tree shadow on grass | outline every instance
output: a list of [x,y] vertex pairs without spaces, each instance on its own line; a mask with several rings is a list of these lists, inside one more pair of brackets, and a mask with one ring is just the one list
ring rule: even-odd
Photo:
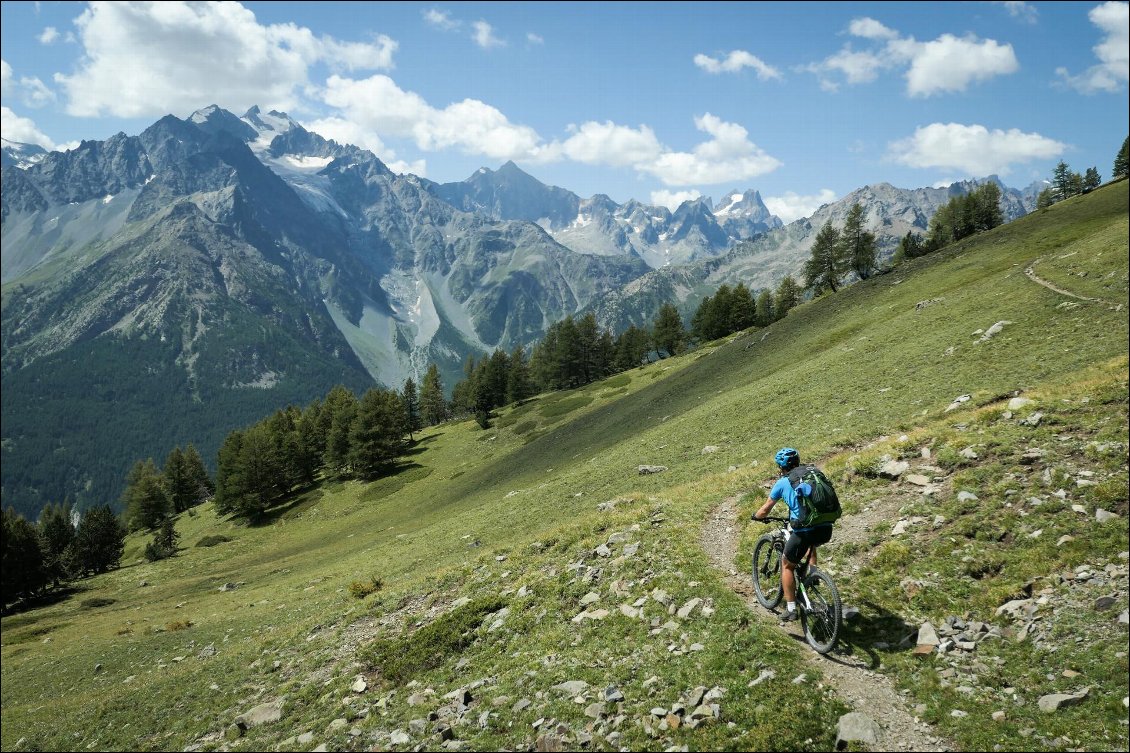
[[[87,587],[75,584],[61,586],[41,595],[30,597],[26,597],[12,604],[6,605],[0,613],[5,618],[60,603],[87,591]],[[9,622],[5,629],[10,630],[20,626]]]

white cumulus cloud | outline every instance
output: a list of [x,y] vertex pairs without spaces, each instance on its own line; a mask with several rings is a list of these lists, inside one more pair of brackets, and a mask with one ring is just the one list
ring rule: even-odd
[[293,109],[298,100],[297,92],[307,85],[310,66],[320,62],[345,70],[391,68],[398,43],[383,34],[367,42],[343,42],[327,36],[316,37],[309,29],[291,24],[260,25],[251,11],[237,2],[202,4],[172,1],[146,4],[94,2],[75,20],[84,52],[73,74],[55,74],[67,98],[66,110],[70,115],[138,117],[175,112],[185,113],[212,102],[237,111],[258,103],[270,108]]
[[544,38],[537,34],[532,32],[528,32],[526,36],[528,44],[539,45],[544,45]]
[[59,33],[55,27],[47,26],[38,37],[39,42],[43,44],[48,45],[52,43],[60,37]]
[[971,34],[961,38],[946,33],[931,41],[921,42],[910,36],[905,37],[874,19],[865,17],[851,20],[848,33],[871,44],[863,49],[854,49],[850,43],[821,61],[805,65],[802,69],[816,74],[824,91],[838,90],[837,77],[841,76],[851,85],[873,82],[884,70],[906,69],[907,94],[914,97],[946,92],[964,91],[970,84],[1019,71],[1019,65],[1012,46],[992,39],[981,39]]
[[17,96],[24,105],[33,108],[41,107],[56,100],[56,94],[37,77],[21,77],[17,79],[10,65],[4,60],[0,59],[0,94],[5,97]]
[[711,139],[697,145],[689,152],[666,151],[651,163],[638,165],[636,169],[653,175],[669,186],[715,184],[748,179],[765,174],[779,167],[782,163],[762,150],[749,140],[747,130],[738,124],[726,122],[709,113],[695,119],[696,128],[710,135]]
[[11,86],[13,79],[13,70],[6,60],[0,59],[0,95],[5,96],[9,95]]
[[686,201],[692,201],[701,197],[700,192],[696,190],[680,191],[670,191],[665,190],[651,191],[650,196],[651,204],[655,206],[663,206],[671,211],[675,211],[680,205]]
[[499,110],[478,100],[466,99],[441,109],[431,106],[418,94],[403,90],[389,77],[378,74],[363,80],[355,80],[335,75],[329,78],[322,96],[325,103],[340,110],[345,119],[372,133],[374,137],[399,137],[412,139],[418,148],[431,151],[454,147],[470,154],[479,154],[498,159],[529,159],[537,154],[541,139],[531,127],[511,123]]
[[889,144],[888,155],[897,162],[911,167],[953,169],[970,175],[983,176],[991,174],[1007,175],[1014,164],[1060,156],[1066,150],[1067,145],[1036,133],[1026,133],[1014,128],[1009,130],[989,129],[979,124],[934,123],[916,129],[912,136]]
[[870,39],[896,39],[899,33],[876,20],[865,16],[864,18],[854,19],[849,23],[849,33],[854,36]]
[[581,163],[617,166],[633,166],[654,160],[665,150],[652,130],[645,124],[636,129],[608,121],[601,123],[589,121],[579,126],[570,125],[569,130],[574,134],[561,143],[553,145],[545,150],[543,161],[548,161],[560,155]]
[[428,24],[440,29],[447,31],[459,28],[461,22],[452,18],[450,12],[433,8],[424,11],[423,15],[424,19]]
[[485,21],[480,20],[472,23],[473,29],[472,38],[478,46],[484,49],[488,49],[506,45],[505,41],[495,36],[493,27]]
[[938,39],[924,43],[908,42],[902,45],[911,60],[910,69],[906,72],[907,92],[912,96],[927,96],[940,92],[964,91],[970,83],[986,80],[995,76],[1011,74],[1019,70],[1019,64],[1011,45],[999,43],[990,39],[982,41],[971,35],[962,39],[949,34],[943,34]]
[[55,143],[44,133],[40,130],[32,120],[15,114],[8,106],[0,106],[0,137],[12,142],[36,144],[50,150],[56,149]]
[[837,196],[831,189],[821,189],[816,195],[800,195],[788,190],[784,195],[764,197],[763,201],[771,213],[777,216],[786,224],[802,218],[810,217],[823,205],[835,201]]
[[734,50],[721,60],[700,53],[694,56],[694,64],[711,74],[730,73],[736,73],[747,67],[756,70],[759,80],[780,79],[781,75],[779,70],[767,64],[759,58],[751,53],[743,50]]
[[1090,20],[1104,35],[1100,43],[1092,49],[1100,62],[1079,75],[1071,75],[1066,68],[1060,67],[1055,71],[1063,82],[1083,93],[1110,92],[1120,91],[1130,78],[1130,3],[1109,1],[1094,8],[1087,14]]
[[1022,0],[1005,0],[996,4],[1004,6],[1010,17],[1032,24],[1038,23],[1038,11],[1035,6]]

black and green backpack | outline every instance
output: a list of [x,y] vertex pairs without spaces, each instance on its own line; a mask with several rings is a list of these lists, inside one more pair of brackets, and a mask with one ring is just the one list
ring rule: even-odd
[[832,484],[821,470],[812,465],[802,465],[789,471],[788,478],[794,489],[798,489],[802,483],[807,483],[812,490],[810,496],[798,492],[797,497],[803,512],[803,519],[794,522],[796,526],[804,528],[823,524],[832,523],[841,517],[842,511],[838,497]]

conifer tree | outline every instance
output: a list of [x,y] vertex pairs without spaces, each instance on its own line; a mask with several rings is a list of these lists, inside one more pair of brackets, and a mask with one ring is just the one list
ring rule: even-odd
[[35,527],[11,508],[6,508],[2,515],[2,533],[0,537],[0,591],[5,605],[16,601],[20,596],[33,595],[39,592],[47,585],[48,575],[45,570],[41,539]]
[[778,317],[776,310],[773,293],[768,289],[763,289],[759,294],[756,301],[756,323],[760,326],[764,327],[773,323]]
[[239,500],[247,490],[241,473],[240,460],[244,435],[242,431],[232,431],[227,435],[218,452],[216,483],[214,506],[218,514],[225,515],[235,511]]
[[38,530],[41,540],[41,551],[45,576],[55,585],[68,578],[72,567],[69,561],[73,554],[73,545],[75,537],[75,528],[72,521],[72,511],[70,502],[59,505],[48,504],[41,512],[38,523]]
[[1052,183],[1056,193],[1057,200],[1061,201],[1073,195],[1073,187],[1072,172],[1066,162],[1061,160],[1054,170]]
[[868,279],[875,270],[877,253],[876,236],[864,228],[864,210],[861,204],[855,203],[848,212],[843,228],[840,234],[841,258],[845,260],[848,269],[854,271],[861,280]]
[[755,301],[750,291],[744,283],[738,283],[731,294],[730,309],[728,313],[728,332],[732,333],[741,331],[754,326],[756,314],[755,308]]
[[656,317],[653,328],[653,339],[657,349],[666,350],[669,354],[674,355],[681,351],[686,337],[682,319],[676,307],[670,303],[663,303]]
[[375,476],[392,462],[403,450],[407,426],[407,417],[401,396],[392,391],[378,388],[372,388],[366,391],[359,402],[355,418],[351,428],[350,445],[350,459],[353,470],[362,477],[370,478]]
[[414,441],[413,434],[422,428],[420,409],[420,404],[415,381],[409,376],[405,381],[402,393],[402,400],[405,411],[405,423],[410,442]]
[[193,504],[199,504],[215,493],[215,486],[205,466],[202,458],[194,445],[190,443],[186,447],[183,454],[188,476],[196,490],[196,495]]
[[429,425],[435,425],[447,419],[448,413],[447,405],[444,395],[442,383],[437,364],[431,363],[423,381],[420,400],[423,419]]
[[77,528],[74,546],[76,566],[80,573],[102,573],[118,565],[124,551],[125,527],[107,504],[89,509],[85,512]]
[[1090,191],[1100,186],[1102,182],[1101,175],[1095,166],[1087,168],[1083,176],[1082,183],[1083,192]]
[[840,231],[829,222],[822,226],[815,239],[810,258],[805,266],[806,288],[810,288],[818,295],[828,288],[835,293],[845,268],[841,255]]
[[328,414],[329,421],[324,458],[324,466],[331,475],[340,476],[346,475],[349,471],[350,439],[351,428],[356,415],[358,402],[356,396],[346,388],[338,386],[328,393],[323,411],[323,423],[326,419],[325,414]]
[[774,315],[776,319],[781,319],[785,317],[792,308],[800,303],[802,291],[791,275],[787,275],[781,281],[778,286],[774,300]]
[[147,560],[154,561],[170,557],[176,554],[179,537],[175,529],[174,519],[170,516],[165,518],[155,533],[152,541],[147,544],[144,553]]
[[1046,209],[1056,202],[1054,192],[1050,187],[1040,192],[1037,197],[1037,209]]
[[137,461],[127,478],[127,486],[122,499],[126,517],[130,530],[155,529],[164,518],[172,512],[172,506],[163,479],[151,458],[144,461]]
[[180,447],[175,447],[166,458],[162,474],[166,492],[169,498],[171,509],[174,514],[185,511],[197,503],[199,492],[195,479],[191,478],[184,454]]
[[518,345],[511,353],[509,361],[509,369],[506,393],[506,404],[519,403],[533,395],[533,387],[530,374],[530,367],[527,361],[524,349]]
[[253,521],[258,520],[275,501],[290,488],[285,488],[285,475],[275,453],[275,445],[270,430],[264,422],[253,426],[243,433],[238,462],[238,474],[242,481],[242,493],[235,502],[234,513]]
[[1113,163],[1112,176],[1113,179],[1126,178],[1130,173],[1130,142],[1130,136],[1123,143]]

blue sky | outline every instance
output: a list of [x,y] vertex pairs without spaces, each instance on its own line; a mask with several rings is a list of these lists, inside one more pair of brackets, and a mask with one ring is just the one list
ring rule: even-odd
[[597,193],[669,205],[700,194],[717,199],[735,189],[758,188],[773,211],[790,221],[865,184],[886,181],[910,189],[996,173],[1014,187],[1047,177],[1061,158],[1079,172],[1094,165],[1105,178],[1128,131],[1128,15],[1126,2],[728,3],[103,3],[6,2],[2,3],[3,137],[58,148],[122,131],[133,135],[170,111],[181,118],[213,102],[241,114],[252,104],[283,109],[312,130],[371,149],[394,168],[442,182],[462,180],[481,166],[496,168],[510,158],[537,178],[587,197]]

